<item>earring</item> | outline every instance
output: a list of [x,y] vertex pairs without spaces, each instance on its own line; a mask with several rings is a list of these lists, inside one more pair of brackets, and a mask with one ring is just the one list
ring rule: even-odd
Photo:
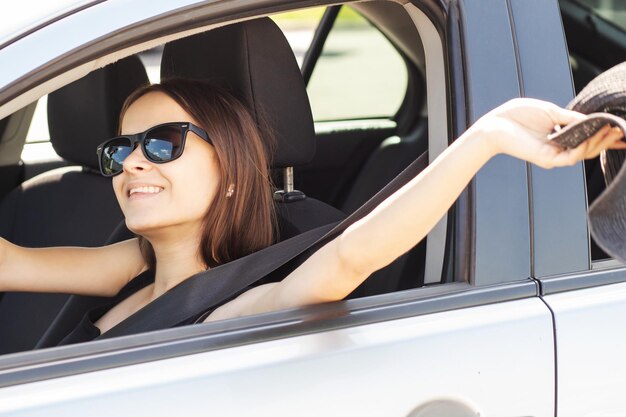
[[235,188],[234,184],[231,183],[229,186],[225,196],[228,198],[232,197]]

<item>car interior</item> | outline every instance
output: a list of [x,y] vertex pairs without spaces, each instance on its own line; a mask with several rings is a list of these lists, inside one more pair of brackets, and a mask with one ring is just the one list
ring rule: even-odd
[[[402,6],[391,2],[374,1],[326,7],[307,48],[301,68],[288,40],[273,16],[238,22],[172,41],[155,49],[161,55],[160,78],[177,77],[208,80],[230,90],[256,113],[263,112],[276,136],[277,146],[272,158],[272,171],[276,186],[275,199],[279,217],[280,239],[284,240],[315,227],[339,221],[353,212],[417,158],[428,159],[428,118],[426,114],[425,60],[423,47],[414,24]],[[54,155],[46,158],[22,158],[30,150],[48,143],[25,143],[37,104],[32,103],[0,121],[0,236],[20,245],[31,247],[62,246],[97,246],[133,237],[126,229],[109,180],[100,176],[95,151],[97,144],[116,134],[119,112],[126,97],[137,87],[149,81],[144,52],[118,60],[50,93],[47,98],[47,126]],[[325,95],[310,90],[327,64],[336,69],[338,60],[358,56],[359,37],[366,31],[375,31],[406,69],[403,82],[394,74],[381,76],[375,81],[366,76],[357,88],[367,95],[368,89],[397,90],[398,104],[385,114],[373,106],[365,116],[317,116],[313,98]],[[87,308],[98,301],[98,297],[71,296],[64,294],[0,293],[0,354],[54,345],[57,335],[74,326]],[[425,286],[425,241],[367,280],[350,297],[364,297]],[[344,37],[338,48],[332,48],[335,36]]]

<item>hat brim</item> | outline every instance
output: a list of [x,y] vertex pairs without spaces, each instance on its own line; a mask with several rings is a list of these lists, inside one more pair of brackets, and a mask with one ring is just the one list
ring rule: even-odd
[[626,135],[626,120],[612,114],[606,113],[593,113],[588,115],[585,119],[575,123],[566,126],[560,130],[555,132],[547,137],[550,141],[564,148],[574,148],[576,147],[599,131],[603,127],[607,125],[620,128]]
[[594,201],[589,210],[588,215],[588,222],[590,231],[596,242],[606,253],[625,264],[626,262],[626,170],[620,169],[605,191]]

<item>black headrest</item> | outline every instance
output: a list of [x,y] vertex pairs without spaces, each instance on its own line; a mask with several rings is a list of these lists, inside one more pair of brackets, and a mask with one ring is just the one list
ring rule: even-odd
[[48,98],[48,123],[52,145],[59,156],[74,163],[98,170],[96,151],[97,145],[116,134],[119,116],[123,103],[129,94],[141,85],[148,83],[148,78],[144,67],[139,58],[135,56],[131,56],[95,71],[80,79],[50,94]]
[[161,78],[178,77],[206,80],[228,89],[251,108],[254,116],[263,115],[276,137],[277,144],[272,160],[272,166],[276,168],[302,165],[310,161],[315,153],[315,137],[312,115],[304,81],[292,50],[282,32],[270,18],[262,18],[233,24],[172,42],[165,46],[161,66]]

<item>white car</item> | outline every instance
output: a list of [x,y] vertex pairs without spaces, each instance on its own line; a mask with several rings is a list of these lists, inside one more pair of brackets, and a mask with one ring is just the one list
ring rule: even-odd
[[[626,398],[620,393],[626,384],[626,269],[602,253],[589,236],[586,220],[587,204],[604,188],[596,161],[548,172],[508,157],[497,157],[481,170],[451,210],[420,245],[368,281],[345,301],[224,321],[173,328],[52,348],[50,334],[81,316],[82,306],[96,301],[82,296],[5,293],[0,300],[0,416],[197,416],[215,415],[294,416],[626,416]],[[586,81],[626,57],[622,3],[584,0],[436,0],[344,2],[265,0],[229,1],[155,0],[39,1],[0,4],[0,216],[0,236],[26,246],[103,245],[122,219],[107,180],[93,173],[94,145],[115,129],[116,109],[135,82],[158,81],[159,74],[176,75],[190,49],[172,47],[220,34],[222,41],[193,48],[184,74],[221,80],[211,67],[233,59],[225,74],[244,74],[269,91],[268,108],[297,129],[314,129],[315,152],[298,148],[293,164],[295,185],[309,205],[303,222],[348,215],[425,151],[431,161],[476,118],[512,97],[529,96],[566,104]],[[256,21],[268,22],[267,16],[277,23],[290,42],[238,37]],[[301,123],[294,115],[307,114],[310,107],[293,109],[284,105],[305,84],[313,116]],[[286,75],[299,61],[301,72],[293,86]],[[241,60],[259,60],[247,70]],[[287,58],[278,62],[271,58],[278,51]],[[275,177],[292,173],[280,166]]]

